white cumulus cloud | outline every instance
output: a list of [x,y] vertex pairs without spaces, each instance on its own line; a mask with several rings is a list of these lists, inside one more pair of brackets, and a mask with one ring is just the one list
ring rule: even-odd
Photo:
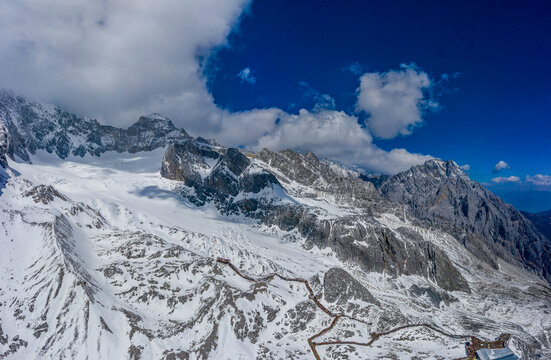
[[426,72],[421,71],[414,65],[401,64],[401,70],[393,70],[382,73],[365,73],[360,79],[360,84],[358,91],[357,111],[364,112],[368,115],[367,126],[375,136],[386,139],[395,137],[399,135],[409,135],[415,127],[423,123],[423,112],[437,109],[439,105],[436,101],[427,96],[427,91],[434,85]]
[[510,168],[509,164],[504,161],[499,161],[494,167],[493,171],[492,172],[494,173],[498,173],[502,171]]
[[27,96],[58,104],[71,111],[93,117],[114,125],[127,125],[145,113],[157,112],[169,115],[177,124],[202,129],[201,121],[216,111],[201,71],[198,57],[207,55],[211,49],[225,44],[227,37],[248,4],[249,0],[104,0],[100,1],[78,0],[19,0],[0,2],[0,88],[8,88]]

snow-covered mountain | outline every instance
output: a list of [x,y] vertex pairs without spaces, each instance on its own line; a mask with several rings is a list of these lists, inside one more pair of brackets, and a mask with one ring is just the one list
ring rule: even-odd
[[309,153],[261,151],[257,154],[223,146],[212,140],[192,137],[160,115],[144,116],[128,129],[119,129],[4,93],[0,97],[0,265],[0,359],[68,358],[81,359],[356,359],[391,358],[448,359],[465,357],[465,344],[472,336],[492,340],[505,333],[511,336],[508,345],[523,358],[551,357],[551,289],[549,285],[549,243],[524,216],[468,177],[452,162],[434,160],[391,177],[370,178]]

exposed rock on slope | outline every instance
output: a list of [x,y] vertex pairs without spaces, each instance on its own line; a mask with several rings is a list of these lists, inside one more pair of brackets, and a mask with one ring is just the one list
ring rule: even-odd
[[445,290],[471,292],[468,283],[450,260],[446,253],[433,244],[423,239],[418,233],[401,228],[394,230],[365,216],[357,216],[341,219],[316,221],[311,227],[303,229],[303,224],[296,227],[305,236],[310,246],[329,247],[344,261],[352,261],[368,271],[372,271],[394,275],[420,275],[435,282]]
[[161,176],[174,180],[182,181],[187,188],[182,190],[187,199],[200,207],[209,201],[214,202],[220,211],[227,214],[237,214],[241,212],[251,216],[260,216],[255,212],[262,206],[268,207],[283,200],[275,197],[274,193],[281,189],[279,182],[272,174],[253,165],[249,159],[236,148],[223,148],[199,142],[195,140],[189,140],[182,144],[170,144],[164,156],[161,167]]
[[[280,181],[290,190],[294,190],[294,195],[309,198],[328,196],[333,197],[335,204],[350,206],[365,207],[377,200],[379,196],[373,185],[360,179],[358,173],[339,166],[328,161],[321,161],[311,152],[302,153],[289,150],[277,152],[264,149],[257,154],[253,154],[254,158],[258,159],[267,164],[277,175]],[[298,187],[292,187],[292,182],[299,183]]]
[[324,298],[327,302],[332,303],[336,302],[340,304],[345,304],[354,299],[358,299],[367,303],[372,303],[379,306],[381,305],[364,286],[360,282],[356,280],[347,272],[343,269],[339,268],[332,268],[325,273],[324,280]]
[[7,128],[1,123],[0,124],[0,168],[6,168],[7,166],[7,157],[8,149],[9,145],[8,132]]
[[524,216],[511,205],[504,203],[501,199],[478,183],[470,180],[466,174],[452,161],[429,160],[425,164],[413,167],[407,171],[395,175],[389,178],[380,185],[379,189],[383,197],[398,204],[405,204],[414,216],[430,225],[450,232],[459,238],[474,255],[496,266],[494,256],[498,256],[506,260],[515,260],[551,281],[551,245]]
[[0,196],[2,193],[2,191],[9,176],[7,170],[8,165],[7,160],[7,155],[9,143],[8,132],[7,128],[0,122]]

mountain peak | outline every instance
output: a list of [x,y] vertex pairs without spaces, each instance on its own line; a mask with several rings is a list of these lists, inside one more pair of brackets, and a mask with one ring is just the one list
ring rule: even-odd
[[134,134],[141,131],[156,130],[162,130],[169,131],[176,130],[176,128],[170,119],[161,115],[157,113],[154,113],[149,115],[140,117],[137,122],[130,126],[127,131],[131,134]]
[[140,117],[142,118],[146,118],[158,120],[170,120],[165,116],[155,112],[145,116]]
[[420,174],[434,178],[447,179],[447,178],[462,177],[468,179],[467,175],[461,169],[455,162],[451,160],[431,159],[420,165],[414,166],[408,170],[396,175],[405,174]]

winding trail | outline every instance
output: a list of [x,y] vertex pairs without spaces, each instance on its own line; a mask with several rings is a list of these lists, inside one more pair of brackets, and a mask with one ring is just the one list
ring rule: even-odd
[[314,340],[328,332],[336,325],[339,319],[345,318],[368,325],[365,321],[342,313],[338,314],[334,313],[321,303],[315,294],[308,281],[302,278],[291,278],[275,273],[271,273],[265,277],[254,278],[245,274],[241,273],[239,269],[233,265],[229,259],[218,257],[217,262],[228,266],[238,275],[244,279],[253,282],[263,282],[272,280],[275,276],[285,281],[296,282],[303,283],[309,294],[309,298],[314,302],[316,306],[328,315],[333,318],[331,324],[309,338],[308,341],[310,347],[316,360],[321,360],[316,348],[317,346],[332,345],[346,345],[371,346],[379,338],[393,333],[403,329],[417,327],[423,327],[428,328],[445,336],[458,339],[475,338],[470,335],[460,335],[448,333],[429,324],[424,323],[418,324],[411,324],[400,326],[384,332],[376,333],[370,333],[371,338],[369,342],[341,341],[340,340],[316,342]]

